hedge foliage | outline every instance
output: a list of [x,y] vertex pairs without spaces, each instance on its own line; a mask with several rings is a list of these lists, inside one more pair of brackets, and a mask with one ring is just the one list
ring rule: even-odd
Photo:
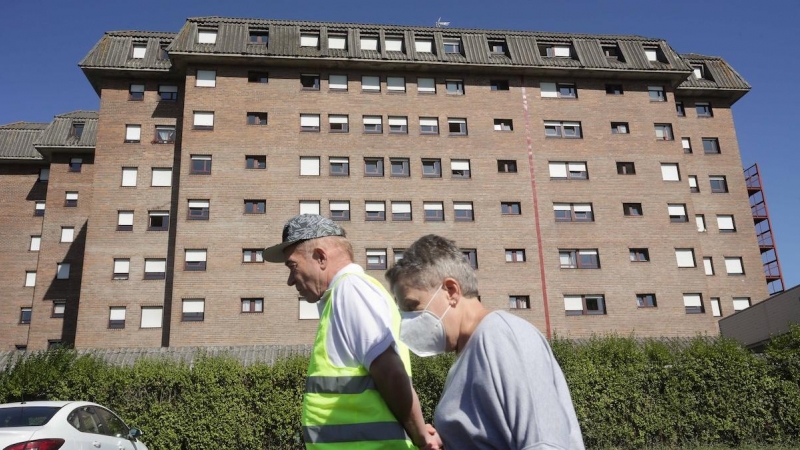
[[[661,341],[641,341],[628,337],[598,337],[580,343],[556,337],[550,344],[567,378],[587,448],[631,448],[697,445],[739,445],[757,443],[792,446],[800,445],[800,326],[794,326],[790,333],[774,340],[762,355],[756,355],[724,338],[698,338],[679,344]],[[283,449],[301,448],[299,421],[307,358],[295,355],[270,365],[258,364],[245,367],[233,358],[198,355],[192,366],[166,359],[142,359],[131,367],[113,366],[98,358],[63,349],[20,356],[0,372],[0,402],[41,399],[94,401],[114,409],[130,424],[144,430],[144,440],[152,450]],[[429,422],[454,356],[413,359],[413,379],[426,417]]]

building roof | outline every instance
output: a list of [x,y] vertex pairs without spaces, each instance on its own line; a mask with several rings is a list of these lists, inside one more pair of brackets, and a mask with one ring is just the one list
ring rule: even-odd
[[[93,148],[96,144],[97,131],[98,113],[94,111],[88,111],[79,110],[55,116],[54,120],[49,124],[35,143],[38,148],[47,147]],[[73,134],[73,124],[83,124],[83,129],[80,137]]]
[[680,56],[691,65],[701,65],[704,69],[705,78],[699,79],[693,74],[678,87],[680,88],[706,88],[748,90],[752,87],[745,81],[743,77],[721,58],[716,56],[710,56],[691,53],[685,53]]
[[[81,68],[92,68],[96,67],[141,70],[160,70],[165,71],[170,69],[171,63],[169,59],[160,59],[160,49],[171,43],[176,34],[163,32],[131,31],[111,31],[106,33],[88,54],[78,63]],[[146,44],[146,50],[144,58],[133,58],[132,49],[134,44]]]
[[42,132],[48,125],[47,123],[21,122],[16,122],[9,124],[0,126],[0,160],[43,160],[42,155],[38,152],[34,146],[34,142],[38,139]]

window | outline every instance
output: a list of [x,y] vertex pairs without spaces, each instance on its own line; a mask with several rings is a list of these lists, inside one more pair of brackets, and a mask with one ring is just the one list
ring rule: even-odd
[[299,214],[305,214],[320,215],[320,202],[317,200],[301,200],[299,203]]
[[143,59],[145,56],[146,52],[147,44],[138,44],[138,43],[132,45],[132,58],[135,59]]
[[209,220],[210,212],[210,202],[207,200],[188,200],[188,211],[187,220]]
[[118,211],[118,218],[117,231],[132,231],[133,227],[134,211]]
[[435,79],[433,78],[417,78],[417,87],[418,93],[431,94],[436,94]]
[[565,295],[564,298],[565,312],[567,316],[592,315],[602,315],[606,314],[604,295]]
[[501,202],[501,215],[520,215],[521,213],[520,202]]
[[656,139],[659,140],[670,141],[674,139],[673,137],[672,128],[670,124],[654,124],[654,128]]
[[509,309],[530,309],[530,297],[526,295],[509,295]]
[[628,134],[630,133],[628,123],[626,122],[611,122],[611,130],[612,134]]
[[629,248],[630,260],[632,262],[649,262],[649,250],[646,248]]
[[461,43],[460,39],[454,38],[448,38],[443,40],[444,52],[446,54],[461,54]]
[[571,58],[571,47],[568,45],[546,44],[539,45],[540,56],[545,57],[556,57]]
[[607,44],[602,46],[602,50],[608,61],[617,62],[624,62],[624,59],[619,48],[617,44]]
[[45,201],[35,201],[35,207],[34,216],[44,216],[45,212],[45,208],[46,204]]
[[451,172],[452,178],[467,179],[471,178],[470,160],[451,160]]
[[216,70],[197,70],[196,75],[196,87],[212,87],[212,88],[216,86]]
[[320,114],[300,114],[300,124],[301,132],[320,132]]
[[725,176],[709,176],[710,184],[712,193],[728,193],[728,188],[726,178]]
[[385,270],[387,267],[387,253],[385,249],[367,249],[366,252],[367,261],[366,268],[369,270]]
[[148,280],[152,280],[165,279],[166,263],[166,259],[151,259],[145,258],[145,270],[144,279]]
[[577,98],[577,90],[574,83],[540,82],[540,94],[542,98]]
[[115,258],[113,261],[113,273],[112,280],[129,280],[130,264],[130,259],[126,258]]
[[216,42],[217,33],[216,30],[208,30],[198,29],[198,36],[197,43],[202,44],[215,44]]
[[65,194],[65,202],[64,206],[67,207],[77,207],[78,203],[78,192],[71,191],[67,191]]
[[459,79],[449,79],[445,81],[446,89],[446,93],[454,95],[464,95],[464,85],[463,80]]
[[167,231],[169,228],[169,211],[148,211],[148,231]]
[[265,84],[269,82],[269,76],[268,72],[248,71],[248,83],[260,83]]
[[405,80],[404,77],[387,77],[387,92],[406,92]]
[[526,261],[525,250],[523,249],[505,249],[505,261],[510,262],[517,263]]
[[245,211],[244,209],[245,214],[265,214],[266,204],[266,200],[254,200],[244,200]]
[[384,174],[383,162],[383,158],[371,158],[368,157],[364,158],[365,166],[365,176],[382,177]]
[[338,50],[347,50],[347,37],[344,35],[333,35],[329,34],[328,39],[328,48]]
[[72,243],[74,240],[74,227],[61,227],[61,233],[60,242],[63,243]]
[[64,318],[66,306],[66,301],[54,301],[53,306],[51,312],[51,318]]
[[441,178],[441,161],[438,159],[422,159],[422,173],[423,177],[437,178]]
[[82,168],[82,158],[70,158],[69,167],[69,172],[80,173]]
[[349,176],[349,158],[345,157],[329,157],[329,174],[332,176]]
[[20,316],[19,323],[22,324],[30,324],[31,322],[32,312],[32,308],[28,307],[22,307],[24,308],[20,308]]
[[751,305],[751,301],[749,297],[733,297],[732,301],[734,311],[740,311],[749,308]]
[[405,251],[405,249],[400,249],[396,248],[394,249],[393,250],[394,258],[394,262],[396,263],[402,259]]
[[69,279],[70,275],[71,263],[57,263],[56,279],[63,280]]
[[517,173],[517,165],[516,160],[497,160],[498,173]]
[[661,163],[662,180],[667,181],[680,181],[679,167],[677,163]]
[[211,174],[211,169],[212,159],[211,155],[191,155],[191,159],[190,174]]
[[41,242],[41,236],[31,236],[30,244],[29,249],[31,251],[38,251],[40,250]]
[[623,203],[623,212],[625,216],[642,216],[643,214],[641,203]]
[[264,263],[263,254],[263,249],[242,249],[242,263]]
[[611,95],[622,95],[624,94],[623,87],[622,85],[618,84],[606,84],[605,88],[606,94]]
[[586,164],[585,162],[549,162],[549,168],[550,178],[556,180],[562,180],[571,179],[584,180],[588,179],[588,174]]
[[39,176],[37,181],[41,182],[45,182],[49,181],[50,168],[41,168],[39,171]]
[[653,308],[657,307],[656,295],[652,293],[647,294],[636,294],[637,307],[642,308]]
[[477,253],[477,249],[461,249],[463,255],[465,259],[469,262],[471,267],[476,270],[478,269]]
[[425,215],[425,221],[444,221],[443,204],[442,202],[423,202],[423,207]]
[[263,312],[263,298],[241,298],[241,313],[259,313]]
[[267,125],[267,112],[247,112],[247,125],[259,125],[263,126]]
[[686,212],[686,208],[685,204],[668,204],[668,211],[670,222],[688,222],[688,218]]
[[363,116],[364,133],[373,134],[382,134],[382,116]]
[[616,162],[617,169],[617,173],[621,175],[635,175],[635,164],[632,162]]
[[495,80],[490,80],[490,90],[493,91],[508,91],[509,89],[509,84],[508,80],[501,80],[493,79]]
[[246,158],[246,169],[266,169],[266,155],[248,155],[244,158]]
[[596,249],[590,249],[570,250],[560,249],[559,252],[560,267],[563,269],[600,269],[599,256]]
[[378,36],[360,36],[360,47],[362,51],[367,50],[378,51]]
[[302,47],[319,48],[319,34],[315,33],[301,33],[300,40],[300,46]]
[[381,201],[366,201],[365,203],[366,221],[385,221],[385,202]]
[[176,134],[175,130],[175,126],[155,126],[155,136],[153,142],[155,144],[170,144],[175,142],[175,138]]
[[380,76],[362,76],[362,92],[380,92],[381,88],[380,81]]
[[394,177],[406,177],[410,176],[409,161],[407,158],[390,158],[391,176]]
[[159,97],[159,101],[177,101],[178,95],[178,87],[173,85],[160,85],[158,89]]
[[545,132],[545,136],[549,138],[582,138],[581,131],[581,122],[544,121]]
[[556,222],[593,222],[594,220],[593,212],[591,203],[554,203],[553,206]]
[[130,124],[126,126],[126,134],[124,142],[127,143],[139,143],[141,139],[141,125],[134,125]]
[[320,157],[304,156],[300,156],[300,176],[320,176]]
[[24,287],[34,287],[36,283],[36,276],[37,272],[35,271],[26,271],[26,275]]
[[268,45],[269,39],[267,31],[261,30],[250,30],[249,33],[249,43],[259,45]]
[[181,321],[187,322],[190,321],[204,321],[204,299],[182,299],[182,312]]
[[167,187],[171,186],[172,170],[171,168],[153,168],[152,173],[151,186],[158,187]]
[[711,257],[703,257],[703,262],[705,275],[709,276],[713,276],[715,274],[713,266],[713,258]]
[[513,131],[513,123],[512,119],[494,119],[494,131]]
[[301,90],[311,90],[318,91],[320,88],[320,78],[318,74],[301,74],[300,76]]
[[706,232],[707,230],[704,215],[698,213],[695,217],[697,230],[699,232]]
[[702,138],[703,149],[705,154],[720,154],[720,148],[719,143],[717,138]]
[[719,317],[723,314],[721,312],[720,301],[718,297],[710,297],[710,302],[712,310],[712,315],[715,317]]
[[411,221],[412,219],[411,202],[407,201],[391,201],[392,221]]
[[408,128],[407,117],[398,117],[388,116],[389,134],[407,134]]
[[193,129],[198,130],[213,130],[214,126],[214,112],[206,111],[194,111],[193,114],[194,119],[193,122]]
[[666,102],[666,95],[663,86],[648,86],[648,90],[650,101],[659,102]]
[[329,115],[329,129],[331,133],[345,133],[349,132],[349,117],[346,115]]
[[206,271],[207,250],[201,249],[194,250],[186,249],[185,252],[185,261],[184,270],[189,271]]
[[744,275],[743,265],[741,257],[725,257],[724,259],[727,275]]
[[450,136],[467,136],[467,124],[465,118],[448,118],[448,127]]
[[685,109],[683,103],[684,102],[676,102],[676,113],[678,117],[685,117]]
[[696,267],[695,257],[693,249],[675,249],[675,253],[677,264],[679,268],[692,268]]
[[420,117],[420,134],[425,134],[438,135],[439,131],[438,118],[432,117]]
[[693,193],[698,193],[700,192],[697,180],[697,176],[693,175],[688,175],[688,180],[690,188],[690,192]]
[[731,233],[736,232],[735,224],[733,215],[717,215],[717,223],[719,231],[725,233]]
[[329,90],[342,91],[348,91],[348,80],[347,75],[340,75],[330,74],[329,77],[329,82],[328,84]]
[[688,294],[683,294],[683,300],[686,314],[701,314],[705,312],[702,301],[702,294],[696,293],[690,293]]
[[692,149],[691,142],[690,138],[681,138],[682,147],[684,151],[685,154],[690,154],[692,153]]
[[403,37],[392,37],[386,36],[384,40],[385,46],[386,51],[403,52]]
[[454,213],[454,221],[474,221],[473,202],[457,202],[453,201]]
[[704,66],[702,65],[692,65],[693,73],[696,79],[702,79],[704,78],[703,73],[704,75]]
[[145,84],[131,84],[129,87],[129,92],[128,101],[142,101],[144,98],[145,88]]
[[334,201],[332,200],[329,202],[330,216],[331,219],[337,221],[350,221],[350,201]]
[[415,45],[415,51],[419,53],[433,53],[432,43],[432,39],[421,39],[417,38],[414,43]]
[[141,319],[140,326],[142,329],[151,328],[161,328],[162,324],[163,316],[163,307],[160,306],[156,307],[144,307],[144,305],[141,309]]
[[713,112],[710,103],[704,102],[695,103],[696,112],[698,117],[713,117]]
[[651,62],[656,62],[660,61],[660,54],[659,49],[656,47],[644,47],[644,50],[646,58]]

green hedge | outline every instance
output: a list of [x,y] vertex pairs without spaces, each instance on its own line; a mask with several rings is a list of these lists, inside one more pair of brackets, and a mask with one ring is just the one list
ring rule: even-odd
[[[790,333],[774,340],[763,355],[756,355],[723,338],[697,338],[687,342],[639,341],[632,338],[610,336],[578,342],[557,338],[551,344],[567,378],[587,448],[637,448],[655,446],[770,444],[800,446],[800,326],[795,326]],[[233,358],[198,356],[192,366],[166,359],[142,359],[131,367],[115,367],[93,356],[80,356],[70,349],[28,354],[11,362],[0,374],[0,402],[40,399],[74,399],[95,401],[115,409],[127,422],[144,430],[144,440],[152,450],[281,449],[301,448],[299,420],[307,357],[289,357],[271,365],[259,364],[245,367]],[[425,414],[429,422],[454,356],[413,359],[413,378]]]

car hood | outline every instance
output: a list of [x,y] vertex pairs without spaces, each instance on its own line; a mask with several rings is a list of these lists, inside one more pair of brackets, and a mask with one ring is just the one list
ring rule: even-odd
[[41,429],[41,427],[15,427],[13,428],[0,428],[0,448],[4,448],[9,445],[29,440],[37,430]]

